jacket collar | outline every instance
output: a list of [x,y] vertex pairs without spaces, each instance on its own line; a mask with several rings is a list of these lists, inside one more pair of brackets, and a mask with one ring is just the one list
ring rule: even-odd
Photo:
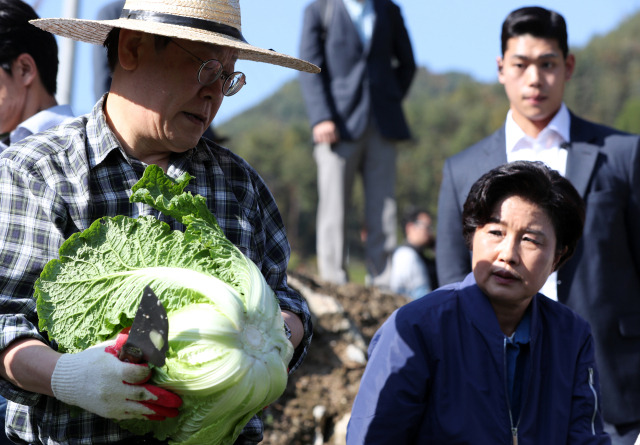
[[[501,330],[496,316],[492,306],[488,298],[480,289],[477,285],[473,273],[471,271],[459,285],[459,289],[461,308],[466,317],[483,336],[490,339],[502,341],[504,338],[504,334]],[[537,332],[538,320],[538,309],[540,294],[536,294],[531,301],[530,305],[531,317],[530,337],[533,341],[534,337]]]

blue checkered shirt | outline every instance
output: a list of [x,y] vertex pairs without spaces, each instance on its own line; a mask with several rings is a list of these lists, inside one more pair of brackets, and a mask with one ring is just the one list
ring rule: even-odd
[[[130,189],[139,180],[146,166],[125,153],[106,121],[101,99],[89,114],[70,121],[61,127],[26,139],[2,153],[0,163],[0,352],[16,339],[33,338],[46,342],[45,335],[39,332],[33,286],[46,263],[57,256],[59,247],[71,234],[88,228],[93,221],[104,216],[124,215],[133,217],[152,214],[178,231],[185,227],[144,204],[129,202]],[[246,256],[255,262],[278,297],[281,308],[298,314],[304,325],[305,335],[290,364],[291,372],[301,364],[310,343],[312,327],[307,303],[285,283],[290,250],[281,218],[272,195],[256,171],[243,160],[226,149],[202,139],[195,148],[183,154],[172,154],[167,172],[174,179],[186,171],[194,178],[185,190],[204,196],[226,235]],[[114,422],[85,411],[72,415],[69,407],[54,398],[21,390],[0,377],[0,394],[9,399],[6,422],[9,437],[19,443],[46,443],[101,444],[137,440]],[[242,439],[257,442],[262,438],[262,422],[255,416],[244,429]]]

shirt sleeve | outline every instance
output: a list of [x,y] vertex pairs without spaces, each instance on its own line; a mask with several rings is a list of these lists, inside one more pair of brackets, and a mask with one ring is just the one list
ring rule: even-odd
[[278,299],[281,310],[291,311],[299,317],[304,327],[304,333],[302,341],[295,351],[289,365],[289,373],[295,371],[302,363],[307,353],[312,337],[312,324],[310,312],[307,303],[300,294],[288,286],[286,272],[290,256],[290,248],[282,219],[274,199],[267,186],[259,179],[259,193],[262,210],[262,226],[265,233],[263,239],[265,246],[264,257],[262,261],[262,272],[267,282],[274,291]]
[[574,378],[572,404],[568,439],[566,444],[575,444],[606,445],[611,443],[608,435],[604,432],[602,416],[600,405],[600,392],[598,372],[596,365],[594,348],[592,335],[589,331],[578,357],[578,364],[576,368],[576,374]]
[[[21,168],[9,159],[3,158],[0,162],[0,251],[0,327],[0,351],[4,351],[11,343],[19,339],[32,338],[48,343],[37,329],[38,322],[36,304],[33,295],[34,284],[47,262],[56,256],[59,247],[63,241],[62,233],[57,228],[55,222],[60,220],[56,216],[55,194],[41,181]],[[41,396],[37,394],[20,390],[4,379],[0,379],[0,394],[18,403],[29,405],[35,404]]]
[[419,338],[421,331],[415,327],[411,317],[411,311],[399,309],[383,325],[373,338],[369,348],[370,357],[361,381],[359,390],[354,403],[347,433],[347,444],[389,444],[393,443],[404,444],[415,443],[417,433],[427,405],[430,374],[428,364],[428,354],[424,347],[425,341]]
[[306,60],[318,66],[322,69],[321,73],[315,74],[300,72],[299,80],[311,128],[322,121],[334,119],[333,111],[334,105],[331,97],[330,82],[328,75],[324,40],[326,32],[323,22],[324,11],[319,11],[319,2],[312,2],[305,8],[299,48],[300,59]]

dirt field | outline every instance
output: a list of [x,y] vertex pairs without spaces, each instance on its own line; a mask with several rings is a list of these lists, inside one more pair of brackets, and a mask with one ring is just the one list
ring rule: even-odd
[[[377,289],[349,283],[343,286],[324,285],[312,277],[296,273],[290,273],[290,285],[298,290],[309,300],[321,299],[333,309],[317,315],[314,325],[314,336],[308,356],[303,364],[290,379],[287,390],[279,400],[264,411],[265,431],[264,445],[324,445],[336,445],[344,443],[344,428],[364,370],[364,350],[377,329],[394,310],[407,302],[406,298],[393,294],[381,292]],[[333,302],[340,303],[334,307]]]

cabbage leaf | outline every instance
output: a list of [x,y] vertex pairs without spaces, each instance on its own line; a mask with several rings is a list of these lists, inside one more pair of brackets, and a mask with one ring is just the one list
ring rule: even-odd
[[287,365],[293,354],[293,347],[284,334],[282,316],[274,293],[255,264],[241,253],[225,236],[202,196],[183,191],[191,178],[187,173],[174,181],[158,167],[152,164],[132,190],[131,202],[144,202],[187,226],[184,232],[171,230],[168,225],[150,216],[132,218],[121,216],[100,218],[84,231],[72,235],[60,248],[59,257],[46,265],[35,285],[40,330],[47,331],[49,338],[56,341],[60,351],[74,353],[111,338],[132,324],[144,287],[149,284],[165,307],[169,318],[169,349],[165,366],[153,370],[152,383],[179,394],[184,402],[178,418],[161,421],[133,420],[121,421],[122,426],[137,434],[153,433],[159,439],[182,444],[232,444],[250,418],[282,394],[287,383]]

